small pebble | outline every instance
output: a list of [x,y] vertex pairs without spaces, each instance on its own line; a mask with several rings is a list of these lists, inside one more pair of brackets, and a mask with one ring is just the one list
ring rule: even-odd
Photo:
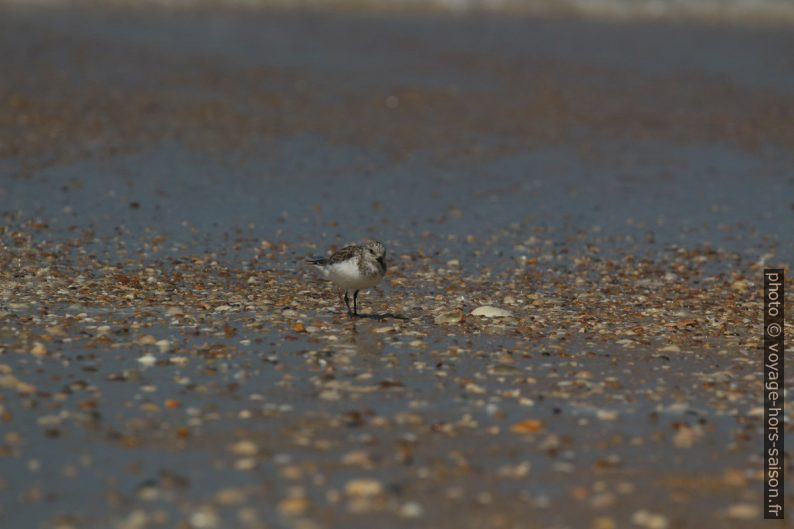
[[252,441],[248,440],[241,440],[229,446],[229,450],[234,454],[240,456],[252,456],[258,454],[259,450],[258,445]]
[[32,355],[40,357],[47,355],[47,349],[42,342],[36,341],[30,351]]
[[352,497],[368,497],[375,496],[382,493],[383,489],[383,485],[378,481],[374,479],[364,478],[349,480],[344,487],[345,494]]
[[647,529],[667,529],[669,525],[669,521],[667,517],[661,514],[657,514],[643,509],[635,512],[631,518],[632,523]]
[[149,353],[148,353],[144,355],[140,357],[139,357],[137,361],[141,364],[145,366],[151,366],[155,364],[157,360],[155,356]]
[[398,513],[401,517],[408,518],[417,518],[422,516],[424,512],[424,508],[418,503],[413,501],[410,501],[403,504],[399,509]]

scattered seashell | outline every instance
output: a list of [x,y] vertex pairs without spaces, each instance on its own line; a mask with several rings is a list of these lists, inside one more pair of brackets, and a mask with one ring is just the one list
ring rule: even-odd
[[465,317],[463,310],[459,309],[453,309],[453,310],[444,312],[439,314],[435,316],[434,321],[435,324],[457,324],[463,322]]
[[472,311],[470,314],[474,316],[479,316],[489,318],[503,318],[510,317],[513,315],[510,311],[496,307],[490,306],[480,306]]
[[382,493],[383,489],[383,486],[381,482],[377,480],[368,478],[358,478],[347,482],[344,488],[345,494],[352,497],[368,497],[375,496]]

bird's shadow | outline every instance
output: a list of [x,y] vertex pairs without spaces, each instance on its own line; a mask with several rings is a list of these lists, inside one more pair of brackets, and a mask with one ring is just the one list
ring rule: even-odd
[[382,321],[388,319],[395,319],[403,321],[407,321],[411,319],[406,316],[398,314],[390,313],[385,313],[381,314],[358,314],[354,316],[351,316],[351,320],[354,321],[364,319],[366,319],[378,321]]

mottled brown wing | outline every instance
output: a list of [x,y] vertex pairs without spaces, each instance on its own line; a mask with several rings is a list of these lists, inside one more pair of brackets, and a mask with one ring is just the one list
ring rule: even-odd
[[336,252],[331,255],[327,260],[327,264],[333,264],[345,261],[355,257],[357,250],[357,246],[350,245],[342,248]]

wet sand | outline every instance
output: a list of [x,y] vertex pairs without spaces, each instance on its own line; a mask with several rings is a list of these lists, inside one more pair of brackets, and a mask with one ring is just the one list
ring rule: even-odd
[[[762,519],[761,274],[763,267],[788,266],[794,256],[794,36],[784,29],[425,14],[358,14],[216,10],[4,9],[0,13],[0,392],[0,526],[12,528],[336,528],[340,527],[577,528],[785,527]],[[334,291],[301,263],[303,259],[369,236],[386,242],[390,271],[380,286],[359,296],[362,319],[347,318]],[[484,305],[505,310],[503,318],[472,315]]]

